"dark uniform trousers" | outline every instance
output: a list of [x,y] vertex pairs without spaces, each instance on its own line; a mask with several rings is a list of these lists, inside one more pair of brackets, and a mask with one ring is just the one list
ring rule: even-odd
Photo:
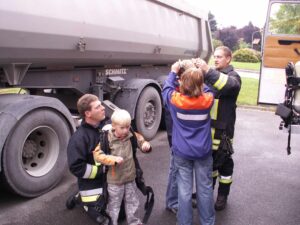
[[217,151],[219,150],[213,150],[213,157],[214,161],[213,170],[213,186],[214,188],[217,181],[217,178],[219,178],[219,182],[218,193],[219,194],[227,196],[228,195],[230,190],[230,186],[232,182],[232,176],[233,172],[234,164],[233,160],[231,156],[226,157],[226,158],[223,163],[216,168],[216,161]]

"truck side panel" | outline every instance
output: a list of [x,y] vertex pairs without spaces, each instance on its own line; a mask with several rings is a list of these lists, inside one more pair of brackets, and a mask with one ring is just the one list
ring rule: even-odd
[[[91,1],[87,4],[83,1],[67,0],[69,1],[49,0],[41,2],[32,0],[25,1],[19,0],[10,1],[0,2],[0,64],[5,64],[13,62],[29,62],[36,66],[43,66],[53,64],[91,65],[98,64],[129,64],[164,63],[174,61],[180,58],[189,58],[201,55],[204,57],[210,54],[211,50],[207,41],[201,42],[202,38],[200,35],[208,32],[205,27],[199,29],[199,25],[203,26],[200,21],[208,20],[203,13],[203,18],[197,17],[166,5],[159,4],[155,1],[128,0],[125,4],[120,4],[120,0],[102,1]],[[180,30],[175,36],[174,30]]]

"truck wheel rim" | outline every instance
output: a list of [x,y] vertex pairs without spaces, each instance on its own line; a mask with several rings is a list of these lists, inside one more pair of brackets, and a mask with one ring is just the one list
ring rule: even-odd
[[22,153],[22,164],[25,171],[30,175],[34,177],[39,177],[47,174],[54,166],[57,160],[59,153],[59,139],[55,131],[51,127],[45,126],[41,126],[32,130],[29,134],[24,142]]
[[153,103],[149,102],[145,105],[144,122],[145,126],[148,128],[149,128],[154,124],[155,118],[155,107]]

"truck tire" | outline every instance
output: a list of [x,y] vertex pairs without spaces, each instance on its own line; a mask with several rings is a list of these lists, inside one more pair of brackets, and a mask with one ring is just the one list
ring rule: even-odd
[[135,124],[138,132],[142,134],[143,135],[145,139],[149,140],[153,138],[156,134],[160,125],[161,118],[162,112],[162,105],[160,96],[157,90],[153,87],[146,87],[142,92],[139,97],[137,104],[135,115]]
[[3,176],[9,189],[18,194],[25,197],[35,197],[47,192],[53,188],[61,179],[66,168],[66,152],[67,146],[71,133],[65,119],[57,112],[47,109],[38,109],[27,114],[19,121],[11,132],[6,141],[3,151],[2,163],[3,167]]

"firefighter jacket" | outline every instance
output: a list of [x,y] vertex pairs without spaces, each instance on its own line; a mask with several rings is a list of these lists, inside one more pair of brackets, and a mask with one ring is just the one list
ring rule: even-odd
[[166,106],[170,112],[173,121],[172,134],[172,150],[174,154],[183,158],[194,160],[195,159],[204,158],[211,154],[211,139],[210,118],[209,114],[214,100],[213,94],[206,88],[201,96],[197,97],[190,97],[182,94],[176,90],[176,74],[171,71],[164,85],[162,93],[163,99]]
[[236,117],[236,103],[237,99],[241,86],[241,79],[237,72],[235,72],[233,67],[231,65],[219,71],[214,69],[210,69],[204,76],[204,82],[210,87],[214,90],[215,98],[214,104],[210,114],[211,114],[212,137],[213,139],[213,150],[217,150],[220,143],[221,136],[222,132],[225,132],[226,136],[233,140],[234,133],[234,129]]
[[80,196],[83,203],[95,202],[98,198],[103,192],[102,186],[103,186],[104,167],[96,164],[93,157],[93,151],[99,143],[100,135],[100,129],[104,126],[104,122],[100,123],[99,127],[94,127],[84,122],[81,125],[72,136],[69,142],[67,150],[68,162],[69,168],[72,174],[77,177]]

